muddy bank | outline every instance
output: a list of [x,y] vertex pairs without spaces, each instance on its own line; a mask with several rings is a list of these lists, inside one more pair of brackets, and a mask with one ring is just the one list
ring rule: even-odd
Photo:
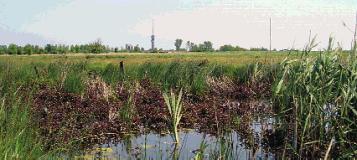
[[[39,125],[41,134],[48,149],[65,144],[80,144],[85,146],[97,143],[113,138],[119,138],[127,133],[140,134],[145,130],[149,130],[161,133],[168,133],[169,114],[164,102],[160,87],[151,83],[149,79],[144,79],[132,85],[118,84],[114,90],[102,81],[98,76],[86,83],[86,92],[82,95],[67,93],[60,89],[42,86],[39,91],[35,96],[34,103],[32,109],[34,121]],[[231,129],[240,130],[243,132],[249,132],[248,126],[244,122],[249,120],[253,113],[270,113],[270,107],[265,103],[253,100],[260,95],[269,95],[270,89],[269,83],[263,83],[254,87],[252,85],[235,83],[227,78],[224,79],[209,79],[208,83],[211,89],[203,96],[199,96],[188,93],[184,93],[183,103],[184,105],[183,116],[180,125],[181,128],[186,128],[195,129],[201,132],[216,134],[221,131]]]

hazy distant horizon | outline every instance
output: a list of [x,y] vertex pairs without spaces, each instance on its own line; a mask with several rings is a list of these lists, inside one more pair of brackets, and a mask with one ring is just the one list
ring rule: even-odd
[[25,1],[15,0],[2,0],[0,4],[0,44],[14,43],[22,45],[27,43],[43,45],[47,43],[74,44],[82,44],[91,42],[100,37],[104,44],[121,47],[128,43],[135,45],[138,44],[146,49],[150,48],[151,22],[155,19],[155,34],[157,38],[156,43],[157,48],[174,49],[174,40],[179,37],[185,41],[200,43],[206,40],[213,42],[215,49],[224,44],[238,45],[245,48],[256,47],[262,47],[269,48],[269,18],[272,18],[272,48],[281,49],[294,47],[300,49],[307,43],[310,29],[313,36],[317,34],[317,41],[321,43],[318,48],[326,48],[329,36],[335,37],[336,41],[340,43],[344,49],[349,49],[354,34],[343,26],[343,21],[352,31],[356,22],[357,0],[343,0],[339,1],[327,0],[303,0],[299,1],[289,0],[181,0],[174,1],[169,0],[54,0],[50,1],[42,0]]

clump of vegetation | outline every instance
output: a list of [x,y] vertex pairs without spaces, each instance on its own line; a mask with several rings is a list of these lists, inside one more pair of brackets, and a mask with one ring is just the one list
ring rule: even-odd
[[87,76],[87,72],[88,72],[86,63],[79,63],[70,65],[67,71],[64,72],[64,74],[63,79],[64,77],[63,85],[61,85],[66,92],[71,93],[75,93],[80,94],[84,92],[85,87],[85,83]]
[[182,91],[181,89],[177,97],[176,96],[171,89],[170,96],[165,93],[163,95],[165,102],[169,111],[170,117],[170,124],[171,122],[170,128],[174,135],[173,136],[176,143],[180,143],[180,138],[178,132],[178,127],[180,123],[181,117],[182,119],[182,114],[181,112],[183,107],[181,99],[182,97]]
[[66,92],[73,93],[80,93],[84,91],[83,79],[82,79],[81,75],[79,75],[75,73],[71,72],[73,73],[71,73],[67,75],[65,80],[64,83],[64,89]]
[[[24,103],[20,100],[16,100],[13,98],[8,98],[4,97],[0,99],[0,159],[34,159],[43,158],[49,155],[43,150],[41,141],[37,132],[37,128],[31,124],[31,114],[29,111],[28,103]],[[10,96],[16,96],[15,94]]]
[[121,107],[118,112],[118,118],[126,124],[128,128],[130,128],[135,127],[133,123],[134,119],[136,115],[135,114],[135,92],[133,90],[129,90],[129,91],[126,102]]
[[357,134],[357,126],[355,122],[357,121],[357,89],[357,63],[352,61],[345,63],[341,58],[341,53],[339,47],[332,51],[331,47],[327,48],[331,48],[316,58],[311,58],[304,56],[300,59],[294,60],[289,60],[282,62],[282,71],[280,80],[275,84],[274,100],[276,108],[282,116],[279,119],[279,126],[287,130],[291,130],[294,132],[285,132],[294,140],[285,142],[289,146],[287,149],[292,150],[295,157],[314,157],[351,158],[356,154]]

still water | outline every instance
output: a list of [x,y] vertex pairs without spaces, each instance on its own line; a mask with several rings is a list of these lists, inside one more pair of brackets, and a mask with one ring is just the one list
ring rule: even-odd
[[92,149],[84,151],[68,159],[148,159],[152,160],[167,159],[179,159],[185,160],[194,159],[199,156],[203,159],[243,159],[241,160],[250,159],[274,159],[275,155],[265,150],[261,143],[261,134],[262,130],[271,128],[273,121],[272,117],[263,119],[259,118],[251,122],[249,135],[243,135],[240,133],[235,131],[227,132],[219,136],[215,136],[203,133],[200,133],[194,130],[181,129],[180,135],[181,143],[177,144],[173,143],[172,137],[168,134],[162,134],[150,133],[139,135],[140,136],[128,135],[124,136],[119,142],[117,141],[94,146]]

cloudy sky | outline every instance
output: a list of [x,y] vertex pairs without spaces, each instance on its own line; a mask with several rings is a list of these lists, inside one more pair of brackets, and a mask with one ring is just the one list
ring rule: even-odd
[[[69,44],[76,43],[87,43],[99,38],[105,43],[111,46],[122,46],[127,43],[138,44],[146,48],[150,47],[151,24],[153,19],[155,23],[155,33],[157,37],[157,48],[172,49],[175,38],[181,38],[185,41],[189,40],[197,43],[207,40],[213,41],[215,47],[225,44],[239,45],[243,47],[269,47],[269,18],[272,18],[272,30],[273,38],[272,47],[278,49],[295,47],[301,49],[308,40],[310,29],[320,43],[320,48],[324,48],[330,35],[345,48],[349,48],[353,37],[352,31],[356,22],[357,0],[351,0],[30,0],[0,0],[0,43],[34,44],[61,43]],[[342,24],[346,24],[347,28]]]

